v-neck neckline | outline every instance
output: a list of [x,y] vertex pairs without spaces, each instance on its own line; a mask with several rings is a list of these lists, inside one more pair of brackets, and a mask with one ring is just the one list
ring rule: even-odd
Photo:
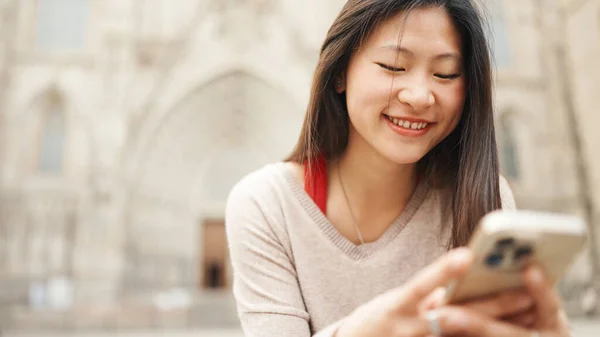
[[283,167],[283,173],[294,195],[311,218],[330,241],[350,258],[354,260],[361,260],[371,256],[384,247],[396,238],[408,224],[425,199],[429,190],[428,184],[424,181],[418,183],[404,210],[390,225],[377,240],[363,244],[357,245],[343,236],[335,226],[320,209],[313,200],[306,192],[303,186],[298,180],[295,174],[287,164],[281,163]]

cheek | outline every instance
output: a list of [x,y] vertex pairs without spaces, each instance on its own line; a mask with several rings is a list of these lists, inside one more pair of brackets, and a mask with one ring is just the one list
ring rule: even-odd
[[445,115],[445,119],[453,126],[456,126],[461,117],[463,111],[465,99],[465,89],[463,83],[454,87],[447,88],[441,92],[441,97],[443,109]]
[[365,66],[358,69],[348,75],[347,86],[347,101],[350,114],[370,114],[380,112],[388,105],[392,83],[388,77],[382,76],[376,71]]

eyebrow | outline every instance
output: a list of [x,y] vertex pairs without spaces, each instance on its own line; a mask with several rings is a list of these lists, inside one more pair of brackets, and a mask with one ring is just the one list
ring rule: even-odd
[[[397,45],[386,45],[379,48],[377,49],[391,50],[399,53],[403,53],[408,55],[412,57],[414,57],[414,53],[410,50],[404,47]],[[446,52],[448,53],[443,53],[435,56],[433,59],[435,60],[454,59],[460,62],[461,58],[460,54],[452,52]]]

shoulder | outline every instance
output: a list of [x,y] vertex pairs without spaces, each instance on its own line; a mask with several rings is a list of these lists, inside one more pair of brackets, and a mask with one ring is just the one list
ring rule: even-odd
[[502,204],[502,208],[505,210],[516,210],[516,204],[512,190],[508,181],[504,176],[500,175],[499,184],[500,195]]
[[284,169],[288,169],[292,174],[296,180],[297,181],[302,185],[304,184],[304,177],[305,171],[304,166],[298,163],[294,162],[287,162],[282,164],[284,167]]
[[288,199],[285,195],[291,193],[289,180],[294,179],[287,164],[281,162],[266,165],[244,176],[231,190],[228,197],[225,210],[225,226],[230,244],[239,245],[258,245],[266,243],[270,246],[278,249],[282,246],[287,247],[289,241],[287,237],[286,222],[283,210]]
[[273,217],[277,217],[285,203],[289,202],[289,196],[303,189],[302,185],[297,181],[299,173],[301,175],[303,171],[297,171],[303,169],[300,165],[284,162],[278,162],[269,164],[249,173],[236,183],[230,192],[227,199],[226,206],[226,218],[230,219],[251,216],[251,215],[260,213],[268,220],[274,220]]
[[273,191],[275,189],[279,189],[284,185],[296,182],[303,185],[303,178],[304,170],[302,166],[296,163],[286,162],[276,162],[264,166],[247,174],[235,184],[229,194],[229,198],[246,195],[260,196]]
[[242,202],[247,202],[255,199],[260,200],[274,193],[277,188],[285,179],[285,170],[287,164],[281,163],[272,163],[264,166],[247,174],[234,185],[229,194],[227,202],[227,206],[229,209],[231,205],[236,206]]

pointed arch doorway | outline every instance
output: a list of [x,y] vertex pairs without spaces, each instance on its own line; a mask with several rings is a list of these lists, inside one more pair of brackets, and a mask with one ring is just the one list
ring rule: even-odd
[[225,222],[223,218],[207,218],[202,221],[201,226],[201,230],[203,233],[201,240],[201,254],[199,258],[200,265],[199,267],[200,273],[199,277],[200,281],[200,288],[204,290],[221,290],[228,289],[231,285],[228,276],[228,254],[225,227]]
[[137,139],[147,139],[146,143],[132,147],[137,149],[132,158],[137,158],[132,171],[132,192],[129,210],[126,244],[127,265],[125,276],[128,291],[137,292],[141,285],[154,291],[176,287],[206,291],[217,289],[227,289],[231,286],[230,273],[223,221],[225,204],[229,191],[243,176],[267,163],[281,160],[292,148],[302,125],[303,113],[281,91],[256,77],[242,72],[233,72],[212,81],[193,90],[160,119],[153,128],[140,128],[144,133]]

